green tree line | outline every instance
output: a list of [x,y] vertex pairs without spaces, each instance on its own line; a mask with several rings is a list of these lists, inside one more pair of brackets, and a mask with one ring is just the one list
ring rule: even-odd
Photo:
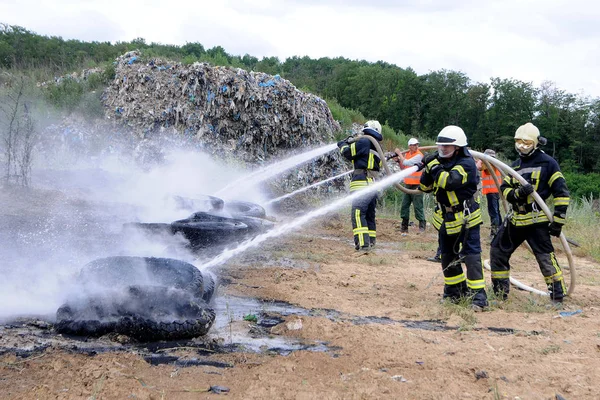
[[230,55],[220,46],[207,49],[198,41],[180,46],[146,42],[142,37],[128,42],[88,42],[77,40],[65,40],[60,37],[39,35],[19,26],[0,24],[0,69],[22,69],[42,68],[58,75],[84,66],[109,65],[119,55],[134,49],[142,50],[145,57],[160,57],[188,63],[203,61],[280,75],[300,88],[337,102],[341,106],[382,122],[404,135],[433,139],[442,127],[452,123],[463,127],[469,138],[471,146],[478,149],[490,148],[505,153],[507,158],[514,158],[512,138],[517,127],[528,121],[534,122],[549,141],[544,150],[557,159],[564,171],[572,173],[600,173],[600,99],[567,92],[546,81],[538,88],[530,82],[494,77],[488,82],[473,82],[463,71],[441,70],[419,75],[411,68],[403,68],[381,61],[374,63],[340,57],[314,59],[307,57],[291,57],[283,61],[275,57],[258,58],[247,54],[242,56]]

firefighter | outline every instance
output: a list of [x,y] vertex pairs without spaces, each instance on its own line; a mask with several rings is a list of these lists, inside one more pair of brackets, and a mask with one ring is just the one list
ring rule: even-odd
[[[406,235],[408,231],[410,215],[410,209],[411,203],[413,204],[415,216],[419,223],[419,232],[424,232],[426,228],[426,222],[423,210],[423,193],[412,194],[404,193],[401,208],[401,226],[400,231],[402,235]],[[423,154],[419,149],[419,141],[415,138],[411,138],[408,142],[409,151],[404,156],[400,149],[395,148],[396,159],[402,169],[408,168],[418,164],[423,160]],[[423,171],[418,171],[404,178],[405,186],[409,189],[418,189],[420,184],[420,178]]]
[[[374,179],[378,177],[382,162],[374,145],[366,136],[355,141],[351,137],[337,143],[342,155],[352,162],[354,169],[350,184],[350,192],[363,189],[373,183]],[[351,216],[355,246],[356,250],[368,252],[370,248],[376,244],[376,213],[377,191],[360,197],[353,201]],[[362,134],[371,136],[378,141],[382,141],[381,126],[378,121],[369,121],[364,124]]]
[[[544,141],[537,127],[530,122],[517,128],[515,135],[515,147],[520,157],[512,165],[513,169],[521,175],[528,183],[524,186],[511,176],[505,176],[500,190],[512,207],[512,212],[507,216],[491,246],[490,259],[493,290],[501,298],[506,299],[509,292],[510,256],[525,240],[530,245],[544,278],[553,303],[561,303],[566,292],[562,271],[557,261],[550,236],[560,236],[562,227],[565,223],[566,213],[570,200],[570,196],[565,179],[556,160],[538,148],[540,141]],[[552,194],[554,201],[554,213],[552,223],[540,209],[531,195],[535,190],[544,201]]]
[[[497,168],[493,167],[493,172],[488,171],[487,169],[481,160],[477,160],[476,163],[478,169],[481,173],[482,194],[486,196],[488,213],[490,218],[490,242],[496,236],[501,222],[501,218],[499,205],[500,199],[499,192],[492,175],[494,173],[500,183],[502,180],[501,172]],[[495,158],[496,154],[494,150],[490,149],[485,149],[484,154]]]
[[[433,219],[433,225],[439,232],[439,240],[444,281],[443,298],[456,303],[460,298],[469,296],[472,300],[472,308],[479,312],[488,306],[481,256],[480,234],[481,212],[477,196],[478,177],[475,161],[467,149],[467,137],[460,127],[451,125],[442,129],[437,136],[438,151],[425,157],[419,168],[424,170],[420,182],[420,189],[425,192],[433,192],[437,203]],[[460,263],[466,264],[466,277]]]

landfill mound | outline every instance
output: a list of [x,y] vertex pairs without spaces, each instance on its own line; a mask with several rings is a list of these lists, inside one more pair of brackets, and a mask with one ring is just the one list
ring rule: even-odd
[[106,113],[107,118],[120,120],[133,128],[143,137],[162,129],[171,128],[187,136],[192,136],[200,141],[203,151],[213,154],[233,153],[238,158],[252,164],[266,160],[294,149],[305,149],[333,142],[335,132],[340,130],[340,126],[333,118],[325,101],[314,95],[300,91],[292,84],[278,75],[274,76],[258,72],[250,72],[237,68],[213,66],[206,63],[195,63],[189,66],[157,59],[142,62],[140,52],[131,51],[116,59],[115,78],[103,94],[103,101],[107,108]]

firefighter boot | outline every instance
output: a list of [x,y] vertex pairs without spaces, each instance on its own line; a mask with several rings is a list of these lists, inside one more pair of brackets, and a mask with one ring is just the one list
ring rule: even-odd
[[400,233],[404,234],[408,233],[409,220],[407,219],[402,219],[400,231]]
[[509,278],[504,278],[500,279],[496,278],[492,278],[492,282],[493,288],[494,293],[498,299],[505,300],[509,297],[508,296],[510,289],[510,282]]
[[441,254],[442,264],[442,268],[444,275],[445,286],[444,286],[443,299],[449,299],[451,302],[456,303],[467,294],[467,288],[466,279],[461,264],[456,255],[450,253],[450,254]]
[[552,303],[562,303],[566,290],[562,271],[555,257],[554,253],[545,253],[543,254],[537,254],[536,257],[547,286]]

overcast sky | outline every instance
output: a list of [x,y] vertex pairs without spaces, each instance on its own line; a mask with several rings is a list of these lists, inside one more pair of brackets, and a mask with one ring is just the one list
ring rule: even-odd
[[600,2],[589,0],[430,0],[419,1],[399,0],[220,0],[171,1],[163,0],[128,1],[124,0],[0,0],[0,22],[21,26],[43,35],[53,35],[90,41],[128,41],[140,36],[151,42],[182,45],[188,42],[200,42],[207,48],[219,45],[233,55],[276,56],[282,61],[291,56],[328,57],[342,56],[350,59],[381,60],[406,68],[411,67],[419,74],[441,69],[464,71],[473,81],[488,82],[491,77],[513,78],[539,85],[542,81],[549,80],[568,92],[600,97]]

